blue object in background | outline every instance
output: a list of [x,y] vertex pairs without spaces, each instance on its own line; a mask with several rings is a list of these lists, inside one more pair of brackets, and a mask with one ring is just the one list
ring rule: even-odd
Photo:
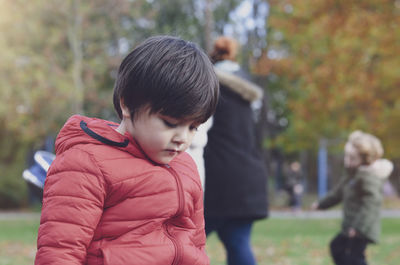
[[39,150],[41,151],[36,151],[34,155],[34,164],[23,172],[23,177],[28,183],[32,184],[38,188],[43,189],[48,169],[49,169],[50,165],[55,158],[55,156],[52,152],[45,151]]
[[321,140],[319,145],[318,160],[318,194],[319,198],[321,198],[325,196],[327,192],[327,178],[328,180],[327,172],[328,174],[327,166],[328,168],[327,161],[327,145],[326,140]]

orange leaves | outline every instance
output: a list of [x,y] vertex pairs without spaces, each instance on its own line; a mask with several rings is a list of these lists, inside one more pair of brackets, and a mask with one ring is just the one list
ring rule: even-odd
[[253,73],[259,75],[264,76],[268,75],[270,71],[273,66],[272,64],[272,60],[269,59],[265,51],[263,51],[260,57],[254,63],[252,67],[253,68],[252,71]]
[[[278,1],[272,0],[271,5],[269,46],[273,49],[286,49],[288,56],[280,60],[272,60],[270,71],[289,81],[290,86],[281,88],[289,91],[296,90],[304,91],[301,97],[293,95],[288,100],[288,105],[292,112],[291,128],[304,128],[304,121],[310,127],[297,133],[300,140],[308,138],[306,134],[315,136],[310,146],[315,145],[319,137],[327,137],[331,134],[343,134],[354,129],[363,129],[389,137],[394,141],[399,141],[400,135],[394,136],[385,132],[400,128],[400,122],[396,124],[391,122],[399,119],[392,113],[399,112],[399,102],[395,103],[400,97],[400,60],[398,54],[400,46],[400,9],[389,0],[343,1],[332,0],[326,1],[305,0],[301,1]],[[275,31],[284,36],[279,39],[274,38]],[[395,153],[400,156],[400,150]]]

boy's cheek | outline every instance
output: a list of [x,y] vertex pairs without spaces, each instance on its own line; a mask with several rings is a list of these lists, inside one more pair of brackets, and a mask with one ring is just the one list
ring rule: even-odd
[[188,142],[187,146],[186,144],[183,150],[181,151],[183,152],[187,151],[190,147],[191,146],[191,142]]
[[194,137],[195,134],[193,134],[191,138],[188,140],[185,150],[187,150],[192,144]]

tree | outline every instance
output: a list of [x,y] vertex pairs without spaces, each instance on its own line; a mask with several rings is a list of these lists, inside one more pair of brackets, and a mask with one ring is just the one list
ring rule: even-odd
[[[114,0],[89,0],[85,1],[73,0],[33,0],[28,2],[20,0],[10,1],[0,0],[0,30],[2,34],[0,41],[0,122],[2,126],[0,137],[0,207],[9,203],[18,204],[23,201],[23,184],[21,176],[25,163],[26,154],[30,148],[37,148],[48,134],[56,134],[69,116],[78,113],[110,119],[116,119],[111,100],[113,87],[118,67],[123,57],[138,43],[147,37],[157,34],[172,34],[199,43],[204,47],[207,39],[211,40],[215,31],[210,21],[216,19],[218,29],[230,20],[229,13],[241,1],[237,0],[222,1],[146,0]],[[205,2],[212,4],[206,17],[204,13]]]
[[273,74],[278,76],[284,86],[282,88],[289,96],[287,103],[291,113],[289,117],[289,126],[285,132],[277,138],[277,143],[292,150],[300,150],[304,148],[316,148],[319,138],[337,138],[346,137],[351,130],[358,129],[366,130],[382,138],[389,155],[399,157],[400,151],[397,147],[400,143],[400,89],[400,59],[397,55],[400,45],[400,30],[398,26],[400,21],[400,6],[397,1],[390,0],[344,1],[338,0],[320,1],[314,0],[296,1],[288,0],[282,1],[270,0],[271,10],[269,21],[269,36],[268,40]]

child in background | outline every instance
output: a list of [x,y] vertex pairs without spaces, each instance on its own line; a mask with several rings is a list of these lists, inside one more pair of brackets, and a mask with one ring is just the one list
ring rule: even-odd
[[88,264],[125,265],[129,264],[158,265],[176,264],[193,265],[205,265],[210,263],[205,252],[205,238],[203,208],[203,194],[199,177],[194,162],[185,151],[189,146],[198,126],[212,115],[216,107],[219,92],[218,81],[208,58],[195,44],[174,37],[156,36],[146,40],[132,51],[121,63],[114,89],[114,106],[122,122],[118,124],[100,119],[76,116],[70,118],[59,133],[56,143],[56,158],[50,168],[45,184],[43,206],[38,236],[38,247],[35,264]]
[[292,161],[289,165],[285,173],[285,188],[288,193],[289,196],[288,205],[294,212],[301,211],[302,197],[303,192],[302,177],[302,171],[300,162],[296,161]]
[[312,205],[312,209],[325,209],[333,206],[343,201],[343,219],[341,232],[331,241],[330,245],[331,255],[336,265],[367,265],[365,251],[368,243],[377,243],[380,235],[380,210],[383,198],[382,192],[384,183],[393,170],[393,164],[389,161],[381,158],[383,154],[383,149],[380,140],[373,135],[359,131],[351,133],[345,147],[344,164],[347,171],[347,175],[326,197]]

